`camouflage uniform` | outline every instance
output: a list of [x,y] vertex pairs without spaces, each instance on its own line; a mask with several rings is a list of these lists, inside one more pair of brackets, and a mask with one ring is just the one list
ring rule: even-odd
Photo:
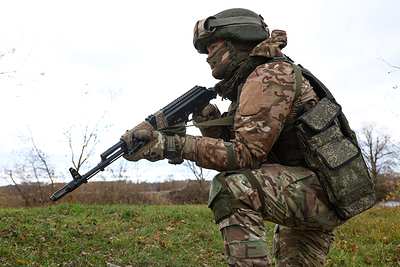
[[[301,95],[294,101],[296,85],[295,76],[292,66],[284,61],[259,65],[247,78],[241,91],[239,102],[234,121],[235,138],[230,141],[234,147],[236,169],[252,167],[255,160],[264,164],[253,172],[262,187],[266,198],[261,200],[257,190],[252,187],[245,175],[239,173],[216,176],[230,196],[247,204],[249,208],[239,208],[230,216],[217,222],[224,240],[228,266],[270,266],[271,260],[263,220],[276,223],[274,242],[274,254],[277,266],[322,266],[334,238],[333,233],[334,228],[343,223],[335,214],[324,193],[315,173],[301,166],[287,166],[266,163],[268,154],[279,137],[284,125],[293,120],[299,106],[311,99],[319,100],[308,81],[303,77]],[[198,166],[221,171],[227,171],[228,157],[224,140],[218,137],[221,131],[206,129],[202,132],[214,133],[214,137],[201,137],[187,136],[181,140],[183,147],[183,158],[194,161]],[[255,47],[251,54],[252,56],[275,57],[283,57],[281,50],[286,44],[286,33],[282,31],[273,31],[271,37]],[[260,211],[261,201],[265,202],[266,210]],[[312,108],[310,103],[305,110]]]
[[218,224],[223,236],[227,258],[228,266],[267,266],[271,263],[271,259],[262,219],[276,223],[274,241],[274,253],[276,260],[276,266],[323,266],[330,245],[334,239],[332,232],[334,228],[342,223],[336,216],[327,200],[316,175],[311,171],[303,167],[291,167],[275,164],[265,164],[253,172],[263,188],[265,195],[266,210],[262,213],[259,211],[261,204],[257,191],[253,189],[248,180],[243,174],[235,174],[227,176],[220,180],[234,198],[243,201],[252,209],[239,209],[231,216],[222,220]]
[[[311,99],[319,100],[310,83],[303,77],[301,94],[293,103],[296,86],[295,75],[291,64],[284,62],[275,62],[260,65],[249,75],[244,84],[241,92],[238,107],[235,113],[235,121],[234,125],[235,139],[229,140],[234,144],[236,160],[236,169],[253,167],[252,155],[260,162],[265,162],[269,153],[286,123],[294,120],[298,108],[304,103]],[[224,141],[221,136],[216,135],[208,137],[196,137],[187,135],[181,142],[183,145],[183,158],[193,161],[199,166],[220,171],[227,170],[227,156]],[[270,38],[256,46],[251,53],[251,56],[271,58],[276,57],[284,57],[281,50],[286,44],[286,32],[278,30],[274,30]],[[313,101],[306,108],[306,111],[313,106]],[[225,86],[230,85],[228,80]],[[230,106],[236,106],[235,102]],[[227,58],[226,54],[221,57]]]
[[[201,129],[204,137],[189,136],[176,136],[176,142],[181,158],[195,162],[197,166],[217,170],[222,172],[213,179],[210,194],[210,204],[224,240],[228,266],[270,266],[272,261],[266,237],[263,219],[277,224],[274,237],[274,254],[277,266],[322,266],[333,240],[333,230],[343,223],[334,212],[324,193],[316,174],[295,157],[298,153],[292,138],[287,138],[287,133],[296,117],[297,111],[301,105],[305,103],[305,110],[309,110],[319,99],[308,80],[302,77],[300,95],[296,94],[296,76],[292,66],[281,51],[287,44],[286,32],[278,30],[273,31],[270,36],[262,17],[250,11],[242,9],[231,9],[199,22],[195,25],[194,45],[200,53],[207,54],[207,45],[222,39],[226,42],[217,48],[207,59],[213,71],[213,76],[224,81],[222,95],[232,101],[228,115],[234,116],[233,130],[214,126]],[[121,137],[129,143],[132,135],[149,141],[149,148],[142,148],[148,152],[132,157],[133,161],[144,158],[153,161],[163,159],[166,139],[163,134],[155,133],[145,124],[138,127],[147,131],[135,133],[135,129]],[[215,119],[222,115],[209,105],[203,112],[207,119]],[[242,169],[254,169],[250,174]]]

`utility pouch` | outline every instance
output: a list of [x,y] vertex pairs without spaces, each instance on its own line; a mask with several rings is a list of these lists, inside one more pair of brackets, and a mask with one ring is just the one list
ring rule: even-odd
[[321,184],[329,201],[335,209],[336,213],[341,220],[346,220],[374,206],[376,201],[373,182],[370,177],[360,149],[354,135],[345,136],[342,131],[342,127],[339,119],[341,115],[341,106],[329,97],[325,97],[312,108],[297,119],[294,126],[294,130],[307,165],[318,175]]

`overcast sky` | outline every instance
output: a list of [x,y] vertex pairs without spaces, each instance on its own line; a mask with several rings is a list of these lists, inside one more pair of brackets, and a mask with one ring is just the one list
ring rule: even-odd
[[[262,15],[271,30],[278,29],[287,30],[288,44],[284,53],[313,72],[332,92],[343,108],[352,128],[359,129],[363,121],[373,121],[396,132],[393,137],[400,141],[400,89],[392,89],[400,84],[400,73],[378,58],[386,60],[389,64],[400,66],[399,46],[400,42],[399,25],[400,2],[396,0],[276,1],[60,1],[0,1],[0,52],[6,55],[0,59],[0,72],[17,71],[8,75],[0,75],[1,100],[0,109],[1,122],[0,133],[0,167],[12,167],[14,157],[9,156],[11,151],[20,149],[23,145],[18,137],[21,133],[26,135],[28,126],[38,146],[50,156],[51,163],[63,171],[70,167],[70,150],[64,132],[72,126],[77,135],[79,129],[88,124],[93,126],[105,114],[100,124],[99,131],[105,129],[101,143],[96,151],[91,167],[98,162],[100,153],[117,142],[122,134],[196,85],[213,86],[217,81],[213,78],[205,56],[197,53],[192,44],[193,30],[196,21],[230,8],[239,7],[250,9]],[[229,102],[217,100],[216,104],[224,110]],[[163,175],[173,171],[162,169]]]

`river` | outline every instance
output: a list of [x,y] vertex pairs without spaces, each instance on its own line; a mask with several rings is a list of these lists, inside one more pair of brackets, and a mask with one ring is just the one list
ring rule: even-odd
[[400,204],[400,202],[394,201],[387,201],[383,202],[379,202],[378,201],[377,206],[381,206],[392,207],[399,206]]

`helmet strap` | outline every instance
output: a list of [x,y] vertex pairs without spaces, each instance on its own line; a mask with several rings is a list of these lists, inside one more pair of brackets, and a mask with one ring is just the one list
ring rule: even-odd
[[232,42],[228,39],[224,41],[227,43],[229,50],[230,58],[231,56],[232,61],[236,61],[237,54],[234,47],[232,43]]
[[225,40],[226,44],[228,45],[230,57],[232,61],[227,70],[224,77],[225,81],[229,80],[231,77],[233,72],[237,67],[238,64],[237,59],[237,54],[235,49],[231,41],[229,40]]
[[225,41],[229,49],[229,51],[230,57],[232,61],[228,68],[225,74],[224,80],[227,81],[231,78],[233,73],[236,69],[239,63],[240,63],[245,60],[248,56],[250,52],[250,51],[244,55],[239,58],[237,58],[237,54],[238,55],[230,39],[225,40]]

